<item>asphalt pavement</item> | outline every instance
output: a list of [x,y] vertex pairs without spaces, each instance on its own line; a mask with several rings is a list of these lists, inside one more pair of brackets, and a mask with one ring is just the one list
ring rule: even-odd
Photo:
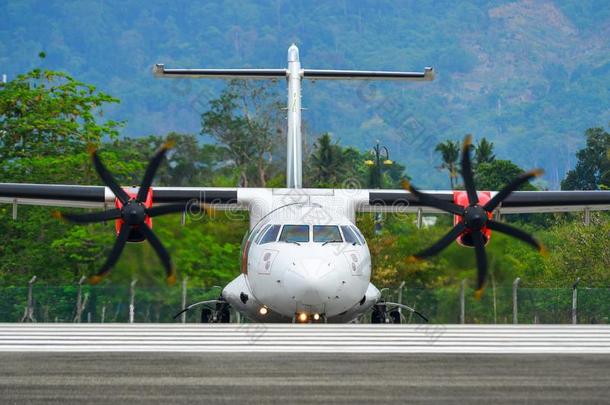
[[398,353],[391,354],[323,353],[200,353],[108,352],[88,353],[0,352],[0,403],[5,404],[175,404],[248,404],[321,403],[326,404],[407,403],[610,403],[610,354],[420,354]]

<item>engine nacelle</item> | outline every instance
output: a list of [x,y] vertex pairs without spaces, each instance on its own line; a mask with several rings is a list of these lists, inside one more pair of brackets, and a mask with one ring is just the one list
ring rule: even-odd
[[[127,242],[141,242],[145,240],[144,236],[137,227],[131,227]],[[150,186],[146,198],[143,204],[146,208],[151,208],[153,203],[153,190]],[[131,199],[135,199],[138,193],[138,189],[128,188],[124,188],[124,190]],[[115,221],[115,228],[117,237],[119,233],[121,228],[124,223],[123,219],[120,218]],[[152,219],[147,215],[144,222],[147,226],[152,229]],[[115,208],[122,209],[123,205],[119,199],[115,197]]]
[[[453,194],[454,203],[461,206],[465,207],[469,206],[467,191],[454,191]],[[468,247],[472,247],[474,246],[470,232],[466,231],[459,236],[456,240],[459,245]],[[484,206],[491,198],[491,193],[488,191],[477,192],[479,201],[479,205]],[[491,237],[491,230],[485,226],[481,231],[485,239],[485,243],[487,244]],[[454,215],[454,226],[463,219],[458,215]],[[492,219],[492,213],[488,213],[488,217]]]

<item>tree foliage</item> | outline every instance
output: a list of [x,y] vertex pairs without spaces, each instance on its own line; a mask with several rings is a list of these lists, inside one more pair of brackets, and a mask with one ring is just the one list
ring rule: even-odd
[[494,161],[496,157],[493,150],[494,146],[493,142],[488,141],[484,136],[476,145],[474,149],[474,162],[475,170],[481,164],[486,163],[490,163]]
[[457,187],[458,169],[460,150],[460,144],[456,141],[447,140],[436,145],[435,151],[441,154],[442,159],[442,163],[439,169],[446,169],[449,175],[451,189],[455,189]]
[[240,185],[244,187],[253,186],[265,186],[268,179],[268,170],[272,159],[272,155],[280,142],[281,127],[280,118],[281,108],[276,94],[267,83],[255,84],[234,80],[229,85],[223,92],[220,97],[210,102],[210,110],[202,114],[202,134],[211,136],[216,142],[225,147],[240,175]]
[[82,83],[62,72],[35,69],[25,74],[19,75],[15,79],[0,87],[0,161],[7,161],[14,158],[28,158],[42,156],[50,156],[73,153],[83,149],[87,143],[99,144],[104,137],[115,138],[120,123],[112,120],[100,122],[99,118],[103,116],[103,107],[108,104],[118,103],[118,99],[96,90],[95,86]]
[[583,149],[579,150],[576,155],[578,160],[575,168],[567,173],[566,177],[561,184],[562,189],[569,190],[587,190],[610,189],[610,134],[601,127],[590,128],[585,131],[586,145]]

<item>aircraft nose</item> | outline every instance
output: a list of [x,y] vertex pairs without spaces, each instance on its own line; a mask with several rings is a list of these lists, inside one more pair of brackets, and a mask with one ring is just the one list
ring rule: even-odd
[[336,297],[341,287],[340,272],[336,265],[332,260],[328,260],[309,258],[293,262],[291,268],[286,274],[286,281],[285,285],[291,298],[304,305],[323,305]]

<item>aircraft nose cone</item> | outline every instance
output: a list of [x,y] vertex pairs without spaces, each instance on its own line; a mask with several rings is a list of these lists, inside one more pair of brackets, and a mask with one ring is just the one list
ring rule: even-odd
[[322,305],[335,297],[340,287],[337,272],[332,262],[328,260],[312,259],[304,259],[293,263],[292,268],[286,274],[287,281],[285,284],[289,297],[304,305]]

